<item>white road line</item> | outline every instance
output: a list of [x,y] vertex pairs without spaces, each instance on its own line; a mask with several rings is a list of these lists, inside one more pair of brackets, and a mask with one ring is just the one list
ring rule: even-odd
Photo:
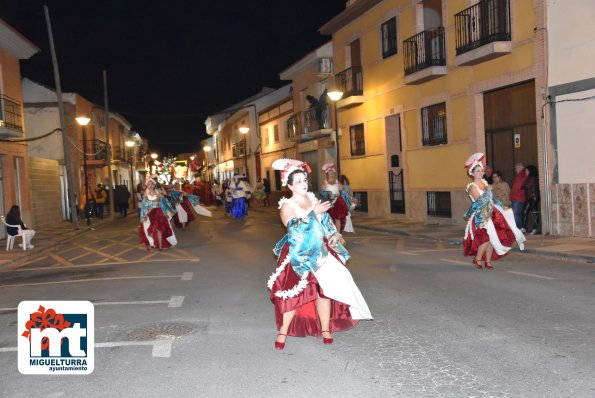
[[36,286],[46,285],[63,284],[85,282],[105,281],[114,280],[120,280],[143,279],[148,279],[171,278],[182,278],[185,276],[175,275],[170,275],[168,276],[144,276],[122,277],[94,278],[86,279],[79,279],[60,281],[33,283],[18,284],[0,285],[0,288],[13,287]]
[[442,261],[458,265],[464,265],[468,266],[472,264],[469,262],[465,262],[457,260],[444,259],[440,259],[440,261]]
[[419,256],[419,254],[411,252],[405,251],[399,251],[396,253],[401,254],[413,256]]
[[20,269],[11,269],[10,272],[26,272],[31,271],[52,270],[72,268],[80,268],[100,266],[111,265],[125,265],[142,263],[165,262],[177,262],[181,261],[198,262],[200,259],[190,258],[180,258],[176,259],[167,259],[139,260],[134,260],[123,262],[115,262],[95,263],[78,265],[57,267],[43,267]]
[[[113,342],[95,343],[94,346],[96,348],[107,348],[129,346],[153,346],[152,353],[153,357],[169,358],[171,356],[172,344],[172,340],[152,340],[150,341],[127,341]],[[0,352],[17,352],[19,347],[4,347],[0,348]]]
[[180,308],[182,305],[184,301],[185,296],[172,296],[169,302],[168,303],[168,307],[171,308]]
[[555,278],[539,275],[530,273],[526,273],[517,271],[506,271],[513,274],[531,277],[549,280],[555,280]]
[[[168,308],[178,308],[182,306],[185,298],[185,296],[171,296],[170,300],[163,300],[141,301],[128,301],[106,302],[93,302],[94,306],[122,305],[140,305],[163,304],[168,304]],[[19,308],[15,307],[13,308],[0,308],[0,312],[3,311],[15,311]]]
[[193,278],[194,273],[192,272],[184,272],[181,278],[181,280],[186,281],[192,280]]

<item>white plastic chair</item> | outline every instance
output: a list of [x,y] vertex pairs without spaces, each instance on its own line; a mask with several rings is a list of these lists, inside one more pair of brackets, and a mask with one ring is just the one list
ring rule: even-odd
[[7,238],[6,251],[12,250],[12,249],[14,245],[14,241],[17,236],[20,236],[22,239],[22,244],[23,250],[26,250],[26,238],[20,225],[15,225],[7,224],[4,216],[1,216],[0,219],[2,222],[6,227],[10,227],[17,228],[19,234],[15,235],[11,235],[7,233]]

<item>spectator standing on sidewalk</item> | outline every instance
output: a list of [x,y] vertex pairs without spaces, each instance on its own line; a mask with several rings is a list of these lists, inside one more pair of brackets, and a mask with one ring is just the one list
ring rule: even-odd
[[515,224],[514,217],[511,210],[503,208],[499,200],[494,200],[492,190],[483,177],[484,171],[482,160],[484,153],[475,153],[465,163],[468,169],[468,173],[474,180],[467,185],[466,191],[472,202],[464,217],[467,222],[464,237],[464,256],[474,256],[472,263],[479,269],[483,268],[481,261],[485,261],[485,269],[493,269],[491,261],[496,260],[505,255],[510,251],[515,240],[519,246],[520,250],[524,250],[525,237]]
[[271,193],[271,188],[270,181],[266,178],[264,178],[263,181],[264,188],[266,196],[265,197],[263,201],[264,206],[266,207],[270,206],[269,197]]
[[500,171],[493,171],[492,176],[493,180],[492,189],[494,197],[495,198],[501,201],[504,208],[509,208],[511,204],[509,199],[510,193],[510,187],[506,181],[502,180],[502,175]]
[[523,213],[524,207],[526,200],[526,196],[525,191],[523,187],[527,178],[527,175],[525,171],[525,165],[522,163],[517,163],[515,166],[515,173],[516,173],[511,189],[509,199],[510,197],[511,205],[514,215],[514,217],[517,228],[523,230]]
[[96,214],[98,218],[103,218],[105,204],[107,199],[107,193],[102,184],[98,183],[94,193],[95,201]]
[[524,210],[524,226],[530,234],[534,234],[539,233],[539,226],[536,218],[535,213],[539,211],[538,205],[539,205],[540,196],[538,178],[538,171],[536,167],[530,164],[525,170],[526,172],[527,178],[523,187],[526,197],[526,202]]

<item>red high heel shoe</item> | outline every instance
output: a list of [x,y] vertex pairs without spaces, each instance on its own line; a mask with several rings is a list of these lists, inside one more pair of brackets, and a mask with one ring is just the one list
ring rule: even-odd
[[[323,335],[323,344],[328,345],[332,344],[333,342],[333,338],[325,338]],[[326,330],[321,332],[324,333],[326,333],[325,332],[330,334],[330,331]]]
[[494,267],[490,264],[491,263],[486,261],[485,264],[485,269],[490,270],[494,269]]
[[[279,350],[283,350],[285,346],[285,342],[286,341],[282,342],[275,341],[275,349]],[[277,339],[279,336],[283,336],[287,337],[287,335],[285,334],[280,333],[277,335]]]
[[477,260],[474,256],[472,263],[473,264],[474,264],[477,269],[483,269],[482,265],[479,260]]

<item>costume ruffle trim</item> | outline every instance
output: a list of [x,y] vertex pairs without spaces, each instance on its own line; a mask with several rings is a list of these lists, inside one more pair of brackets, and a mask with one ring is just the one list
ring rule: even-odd
[[[279,298],[284,299],[292,298],[297,296],[307,287],[308,281],[309,271],[305,271],[302,276],[300,280],[293,288],[285,290],[281,290],[274,293],[275,296]],[[277,268],[275,272],[271,275],[267,284],[268,289],[271,291],[276,280],[290,262],[290,258],[288,254],[281,264]]]

